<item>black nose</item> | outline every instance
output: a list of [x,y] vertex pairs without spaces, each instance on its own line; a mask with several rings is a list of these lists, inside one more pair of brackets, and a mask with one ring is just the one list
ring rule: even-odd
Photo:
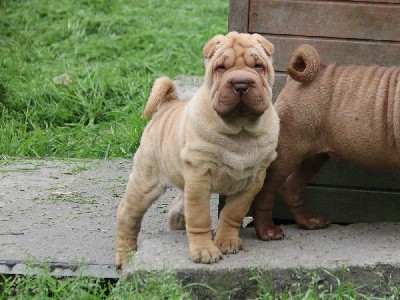
[[249,84],[247,83],[233,83],[233,89],[235,93],[237,93],[244,94],[248,92],[249,88]]

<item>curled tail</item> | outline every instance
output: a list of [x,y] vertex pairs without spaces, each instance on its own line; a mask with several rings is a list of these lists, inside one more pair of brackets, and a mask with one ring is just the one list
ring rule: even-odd
[[174,100],[178,100],[178,97],[175,85],[169,77],[165,76],[160,78],[159,78],[154,82],[151,93],[148,99],[143,115],[146,118],[152,115],[156,110],[162,103],[169,102]]
[[321,65],[321,61],[318,53],[315,48],[307,44],[303,44],[297,48],[293,56],[292,57],[290,65],[287,70],[290,76],[295,80],[302,83],[308,83],[314,80],[320,69]]

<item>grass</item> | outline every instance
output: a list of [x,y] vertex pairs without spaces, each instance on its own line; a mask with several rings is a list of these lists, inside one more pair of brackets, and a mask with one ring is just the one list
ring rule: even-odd
[[[176,278],[174,274],[168,271],[153,273],[134,273],[129,279],[107,280],[98,278],[76,277],[51,277],[48,268],[43,267],[43,271],[36,275],[0,276],[0,300],[11,299],[38,299],[42,300],[49,299],[94,299],[98,300],[109,299],[191,299],[200,295],[200,298],[225,299],[236,298],[232,291],[219,291],[204,284],[193,283],[185,285]],[[381,299],[400,299],[400,288],[389,278],[384,278],[372,297],[361,292],[350,279],[345,279],[348,274],[343,268],[343,274],[337,275],[325,270],[314,271],[300,270],[293,276],[293,283],[280,290],[275,291],[274,282],[268,274],[260,270],[254,270],[251,280],[257,284],[258,290],[241,291],[255,296],[246,299],[268,300],[305,299],[327,299],[331,300],[354,299],[376,300]]]
[[145,122],[142,117],[142,112],[153,82],[158,76],[167,75],[173,78],[178,75],[203,75],[202,46],[213,35],[227,32],[228,0],[168,0],[164,1],[114,0],[85,1],[75,0],[62,1],[40,0],[0,0],[0,141],[0,156],[105,158],[110,157],[132,157],[138,145]]
[[[254,275],[253,279],[258,283],[259,288],[257,300],[288,299],[330,299],[334,300],[345,299],[363,299],[367,300],[372,299],[378,299],[375,297],[371,297],[364,294],[359,291],[360,288],[355,285],[351,279],[341,280],[338,275],[332,273],[326,270],[311,271],[299,269],[293,276],[293,282],[282,291],[274,292],[274,288],[273,281],[261,271],[254,271]],[[346,278],[347,273],[344,269],[340,277]]]
[[112,281],[98,278],[79,277],[77,278],[73,277],[59,278],[53,277],[46,273],[34,276],[19,276],[9,277],[3,276],[0,280],[0,300],[7,299],[19,299],[23,300],[30,299],[75,299],[86,300],[121,299],[121,300],[130,299],[190,299],[190,290],[184,288],[171,273],[167,272],[157,273],[157,277],[153,274],[137,274],[129,280]]

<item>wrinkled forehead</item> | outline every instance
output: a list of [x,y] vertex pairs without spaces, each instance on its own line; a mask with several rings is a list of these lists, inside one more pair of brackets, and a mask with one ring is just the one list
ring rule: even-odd
[[256,63],[260,62],[264,59],[262,54],[261,49],[257,42],[248,35],[242,35],[234,38],[229,39],[225,45],[221,50],[222,52],[218,60],[218,63],[223,63],[230,67],[234,65],[239,64],[253,65]]

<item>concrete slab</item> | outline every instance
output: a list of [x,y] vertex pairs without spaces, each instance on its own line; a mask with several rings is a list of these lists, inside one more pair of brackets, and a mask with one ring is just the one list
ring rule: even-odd
[[152,235],[149,240],[144,240],[139,244],[139,248],[133,259],[129,273],[144,270],[148,271],[173,270],[184,284],[190,284],[194,282],[206,283],[212,290],[199,286],[194,288],[194,294],[199,295],[205,299],[215,298],[215,291],[225,294],[224,298],[241,299],[251,299],[256,297],[259,286],[254,279],[255,275],[265,279],[267,283],[271,285],[275,291],[294,290],[316,285],[329,289],[341,283],[352,281],[360,293],[367,295],[390,295],[390,291],[385,290],[384,286],[389,280],[396,285],[400,284],[400,224],[382,223],[371,224],[333,225],[323,230],[309,231],[301,230],[295,225],[288,225],[282,226],[286,234],[284,240],[265,242],[257,239],[253,228],[242,228],[241,235],[245,249],[236,254],[225,255],[223,260],[216,264],[208,265],[192,263],[188,256],[188,247],[184,231],[166,232]]
[[[0,273],[23,273],[25,269],[19,264],[30,262],[49,262],[59,269],[63,266],[66,273],[71,271],[70,265],[78,266],[91,265],[91,269],[98,269],[102,276],[117,277],[113,264],[114,255],[115,223],[117,207],[123,195],[132,164],[132,160],[34,160],[17,159],[1,161],[0,174],[0,267]],[[140,238],[146,240],[153,234],[168,231],[167,214],[168,206],[177,191],[173,189],[167,189],[166,193],[153,205],[145,216]],[[212,202],[214,224],[217,218],[217,196]],[[104,270],[108,270],[109,274],[104,274]]]
[[330,269],[336,269],[343,266],[352,267],[356,266],[367,267],[385,264],[400,266],[400,224],[379,223],[375,224],[354,224],[346,226],[333,225],[324,230],[309,231],[301,230],[295,225],[288,225],[282,226],[286,234],[284,240],[265,242],[257,239],[253,228],[243,228],[241,234],[245,249],[236,254],[225,255],[223,260],[216,264],[208,265],[191,263],[188,254],[188,249],[185,231],[165,232],[151,235],[148,240],[142,240],[132,263],[132,270],[144,269],[149,270],[161,270],[165,268],[177,270],[202,270],[240,269],[244,268],[251,269],[261,268],[266,269],[294,269],[298,267],[309,269],[325,268]]
[[[1,161],[0,174],[0,274],[22,274],[34,271],[34,266],[41,262],[48,263],[53,274],[67,276],[84,275],[111,278],[120,277],[113,266],[114,252],[116,210],[123,193],[132,164],[131,160],[37,160],[14,159]],[[338,273],[344,267],[353,272],[358,279],[371,280],[372,274],[385,274],[400,279],[400,223],[355,224],[346,226],[334,225],[325,230],[311,231],[300,230],[294,225],[283,226],[287,236],[283,240],[270,242],[257,241],[253,228],[244,228],[241,233],[245,249],[234,255],[226,255],[219,264],[205,265],[192,263],[189,258],[187,240],[184,231],[168,231],[167,214],[168,206],[177,191],[170,189],[154,204],[145,216],[139,240],[139,250],[135,255],[129,272],[140,270],[150,272],[165,269],[173,270],[185,282],[205,282],[211,286],[218,286],[222,289],[243,291],[255,289],[251,280],[255,269],[263,270],[272,276],[274,281],[282,285],[289,284],[298,269],[316,270],[322,268]],[[213,227],[217,221],[217,198],[215,194],[211,200]]]

